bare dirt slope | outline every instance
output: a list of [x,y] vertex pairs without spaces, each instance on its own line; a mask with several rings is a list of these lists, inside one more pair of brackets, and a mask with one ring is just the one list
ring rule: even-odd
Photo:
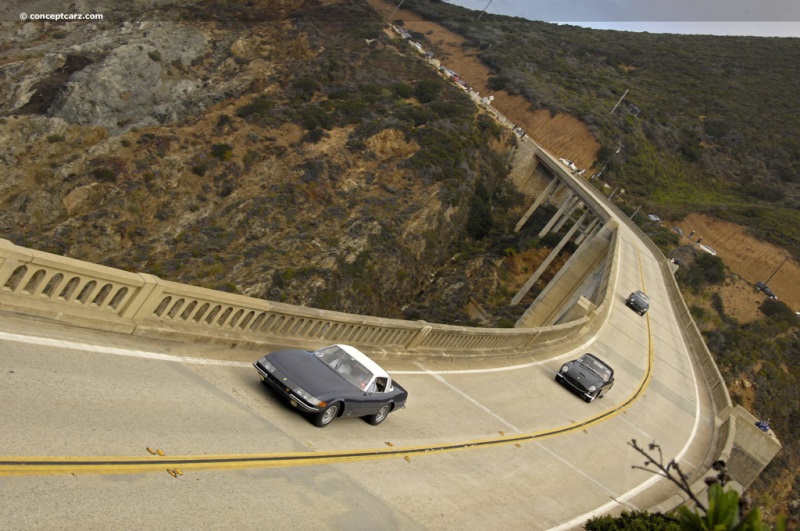
[[752,287],[757,281],[765,282],[772,275],[769,286],[780,299],[796,311],[800,311],[800,284],[796,283],[800,275],[800,264],[791,258],[787,251],[749,235],[745,227],[716,219],[706,215],[695,213],[676,223],[687,236],[694,231],[691,241],[696,242],[698,238],[702,238],[702,243],[714,249],[729,269],[745,282],[731,284],[720,292],[727,311],[742,321],[751,320],[760,316],[757,307],[764,299],[763,294],[755,294]]

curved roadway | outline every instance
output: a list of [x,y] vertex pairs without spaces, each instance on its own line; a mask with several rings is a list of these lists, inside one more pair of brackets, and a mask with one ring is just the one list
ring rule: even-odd
[[[125,529],[286,527],[292,529],[471,529],[497,527],[540,529],[576,527],[598,513],[650,507],[676,492],[669,483],[635,468],[643,459],[626,444],[631,440],[660,443],[666,459],[678,457],[687,473],[703,460],[714,436],[713,415],[707,410],[705,386],[697,378],[679,332],[655,259],[628,229],[622,225],[619,275],[610,282],[617,289],[610,317],[598,335],[577,351],[556,354],[544,363],[525,360],[450,362],[391,361],[383,363],[410,392],[409,405],[376,428],[359,419],[341,419],[320,430],[265,390],[250,363],[261,353],[237,348],[157,343],[3,316],[0,320],[0,385],[3,407],[3,435],[0,439],[0,522],[7,528]],[[616,385],[606,397],[588,405],[552,380],[561,363],[586,351],[596,353],[616,369]],[[624,306],[627,293],[642,288],[654,301],[644,318]]]

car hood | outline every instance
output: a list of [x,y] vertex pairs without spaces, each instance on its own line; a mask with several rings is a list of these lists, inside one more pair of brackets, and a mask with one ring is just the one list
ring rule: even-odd
[[647,308],[649,303],[640,296],[634,294],[630,298],[630,303],[634,306],[640,309],[644,309]]
[[318,358],[311,352],[300,350],[281,350],[260,358],[272,364],[276,369],[276,377],[284,377],[314,396],[321,399],[345,392],[352,392],[357,389]]
[[586,390],[593,385],[599,387],[605,383],[603,379],[595,373],[580,363],[572,363],[566,373],[562,373],[564,377],[577,386],[579,386]]

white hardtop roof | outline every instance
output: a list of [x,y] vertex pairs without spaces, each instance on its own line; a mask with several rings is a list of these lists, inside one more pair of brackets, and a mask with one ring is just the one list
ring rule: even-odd
[[376,376],[379,377],[389,377],[388,373],[381,367],[358,349],[349,345],[339,344],[335,344],[346,352]]

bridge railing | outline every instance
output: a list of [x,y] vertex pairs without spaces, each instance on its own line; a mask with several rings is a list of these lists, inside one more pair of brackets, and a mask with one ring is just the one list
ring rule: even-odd
[[152,275],[132,273],[18,246],[0,238],[0,309],[38,316],[80,326],[139,335],[154,335],[197,340],[234,341],[256,345],[277,345],[313,347],[336,342],[356,344],[378,357],[389,354],[414,356],[441,357],[451,355],[485,357],[529,354],[574,341],[590,319],[586,317],[564,324],[534,328],[476,328],[356,315],[280,303],[162,280]]
[[610,201],[605,200],[603,205],[619,219],[645,243],[657,261],[673,307],[673,313],[681,329],[685,346],[700,370],[711,398],[717,431],[716,444],[710,448],[703,463],[699,463],[696,474],[691,480],[698,481],[698,487],[703,487],[702,477],[716,460],[729,460],[733,449],[736,430],[733,414],[734,408],[723,377],[696,324],[686,304],[668,261],[658,246],[623,212]]

